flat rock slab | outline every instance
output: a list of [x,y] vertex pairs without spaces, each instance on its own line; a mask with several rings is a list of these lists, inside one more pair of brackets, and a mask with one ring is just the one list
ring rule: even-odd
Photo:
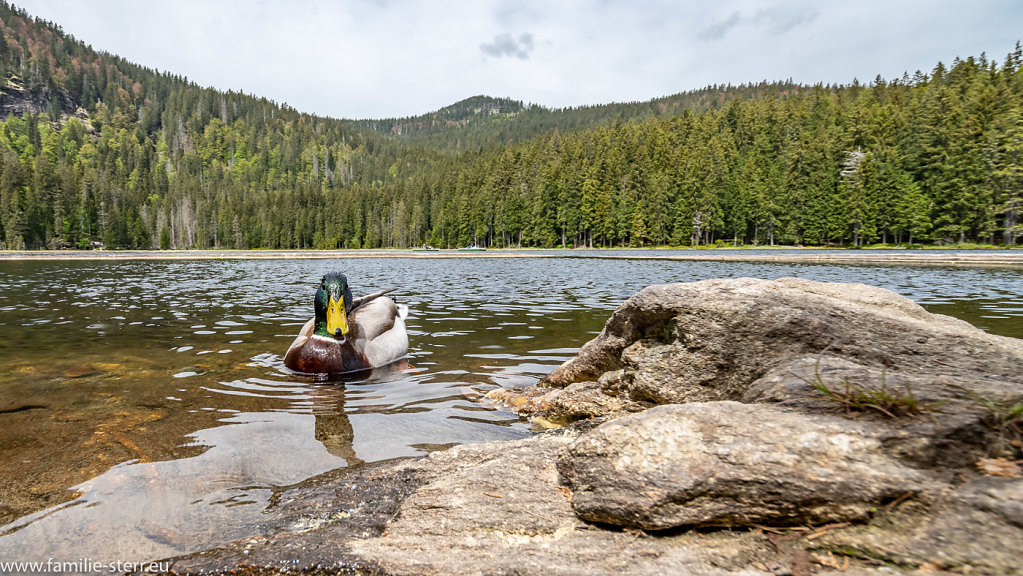
[[687,533],[654,537],[638,532],[603,529],[580,520],[571,508],[571,493],[563,485],[555,463],[575,438],[575,434],[549,434],[523,440],[456,447],[421,459],[369,465],[357,469],[336,471],[282,493],[267,515],[273,533],[174,560],[171,569],[178,574],[293,574],[464,575],[509,574],[542,576],[561,575],[657,575],[682,573],[697,576],[767,576],[776,572],[772,567],[789,566],[791,549],[779,554],[763,536],[751,532]]
[[[569,575],[668,574],[762,576],[784,574],[892,574],[891,566],[919,566],[938,558],[948,568],[969,568],[980,574],[1012,574],[1020,568],[1011,542],[1019,538],[1019,480],[994,479],[969,485],[928,505],[911,497],[885,519],[828,531],[820,538],[801,540],[797,531],[787,535],[755,530],[676,530],[652,533],[588,523],[576,515],[576,505],[588,497],[584,491],[572,492],[558,470],[582,444],[603,438],[608,431],[599,428],[579,434],[570,431],[520,440],[458,447],[420,459],[381,463],[335,471],[281,492],[267,512],[267,534],[175,560],[171,568],[177,574],[318,574],[431,575],[466,574]],[[730,466],[745,462],[755,466],[780,466],[776,485],[785,485],[792,472],[818,470],[822,476],[811,480],[828,484],[814,455],[853,457],[854,462],[839,472],[855,472],[879,460],[869,456],[860,461],[850,446],[872,442],[869,428],[860,434],[843,429],[832,440],[816,439],[830,449],[801,453],[806,460],[785,466],[793,451],[777,457],[767,451],[710,455]],[[712,404],[705,416],[750,421],[782,409],[775,406],[745,406],[727,402]],[[668,415],[676,406],[647,411],[649,431],[658,430],[653,442],[670,445],[658,421],[675,427]],[[880,459],[881,470],[867,473],[875,484],[903,482],[900,466]],[[801,446],[808,426],[801,426],[782,443]],[[878,566],[842,555],[850,553],[865,559],[883,558],[891,564]],[[738,433],[719,423],[720,435],[738,438]],[[622,475],[634,474],[637,461],[622,468]],[[764,415],[743,409],[764,408]],[[718,441],[718,436],[704,436],[703,441]],[[724,494],[730,506],[737,500]],[[815,432],[828,433],[826,424]],[[640,489],[660,490],[653,484]]]
[[592,526],[578,518],[571,505],[572,493],[563,486],[555,464],[575,438],[571,435],[547,435],[519,441],[457,447],[442,453],[435,453],[411,467],[421,479],[433,478],[408,497],[380,537],[350,542],[350,551],[381,573],[399,575],[497,574],[550,575],[654,575],[678,573],[697,575],[752,575],[770,573],[750,566],[759,559],[776,558],[765,541],[752,534],[721,534],[711,538],[692,533],[660,538]]

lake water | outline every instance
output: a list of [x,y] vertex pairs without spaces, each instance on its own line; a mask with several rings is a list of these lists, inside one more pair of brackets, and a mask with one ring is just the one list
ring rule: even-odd
[[[332,260],[0,261],[0,561],[45,559],[148,560],[174,556],[261,533],[261,515],[275,491],[338,467],[426,453],[462,443],[519,438],[530,434],[528,424],[507,411],[478,402],[493,387],[526,387],[567,359],[601,329],[611,309],[648,284],[746,276],[772,279],[793,276],[825,281],[860,282],[892,289],[935,311],[963,318],[991,332],[1023,338],[1023,273],[1004,269],[697,262],[594,258],[598,252],[583,258],[357,258]],[[294,375],[282,366],[282,355],[311,312],[313,295],[321,274],[335,269],[347,273],[355,295],[396,287],[395,299],[409,305],[410,366],[362,380],[326,383]]]

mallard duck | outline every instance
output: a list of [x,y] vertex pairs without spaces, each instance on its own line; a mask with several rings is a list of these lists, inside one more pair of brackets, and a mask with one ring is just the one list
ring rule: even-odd
[[305,324],[285,355],[284,364],[291,370],[306,373],[343,373],[371,369],[393,363],[407,355],[408,339],[404,320],[408,311],[406,306],[396,304],[391,298],[383,296],[395,289],[386,290],[353,299],[346,276],[339,273],[329,273],[322,278],[314,300],[315,316]]

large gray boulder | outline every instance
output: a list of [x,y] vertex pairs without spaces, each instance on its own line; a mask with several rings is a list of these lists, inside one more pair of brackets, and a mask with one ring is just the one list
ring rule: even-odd
[[[897,410],[907,408],[917,414],[945,414],[940,420],[900,420],[896,426],[919,428],[921,442],[905,441],[904,456],[928,465],[950,458],[974,459],[976,447],[995,444],[997,435],[986,422],[992,405],[1011,405],[1023,398],[1023,341],[988,334],[958,319],[929,313],[910,300],[888,290],[859,284],[833,284],[790,278],[773,281],[745,278],[646,287],[620,306],[608,320],[601,334],[582,347],[577,356],[552,372],[531,389],[491,393],[492,399],[509,402],[522,412],[563,424],[591,417],[612,417],[662,404],[726,400],[796,403],[813,412],[854,409],[841,399],[851,393],[895,398]],[[863,408],[884,415],[869,404]]]
[[1018,340],[990,335],[960,320],[928,312],[910,300],[885,289],[859,284],[836,284],[789,278],[773,281],[745,278],[646,287],[614,311],[601,334],[582,348],[577,356],[539,382],[543,387],[563,387],[571,383],[597,379],[605,373],[624,368],[626,372],[616,383],[618,389],[640,399],[661,403],[728,399],[740,395],[745,386],[773,367],[795,357],[824,352],[866,363],[888,366],[893,371],[923,370],[956,377],[967,372],[980,377],[988,386],[1006,377],[1019,384],[1023,365],[1023,344]]

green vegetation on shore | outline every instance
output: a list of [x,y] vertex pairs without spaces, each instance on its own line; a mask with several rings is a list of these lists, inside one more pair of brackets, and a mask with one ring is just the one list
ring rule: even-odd
[[357,248],[482,245],[504,247],[771,245],[963,244],[1016,245],[1023,235],[1023,52],[1019,47],[1000,64],[981,55],[897,79],[842,86],[797,86],[785,83],[714,87],[646,102],[556,110],[479,96],[419,118],[357,121],[315,117],[263,98],[200,87],[179,76],[157,72],[92,49],[49,24],[0,2],[0,174],[0,249],[86,247],[100,242],[108,248]]

